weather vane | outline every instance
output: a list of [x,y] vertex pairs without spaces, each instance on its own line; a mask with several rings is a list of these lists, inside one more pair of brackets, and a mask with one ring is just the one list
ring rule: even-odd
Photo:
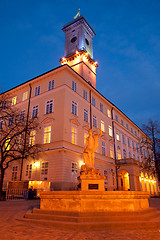
[[80,17],[80,7],[78,12],[74,18],[75,20],[79,15]]

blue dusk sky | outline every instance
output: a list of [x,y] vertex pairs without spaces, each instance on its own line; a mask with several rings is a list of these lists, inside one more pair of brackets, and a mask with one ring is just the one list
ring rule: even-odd
[[160,0],[107,0],[103,1],[87,0],[76,1],[56,0],[0,0],[0,29],[1,33],[0,42],[0,92],[8,90],[30,79],[48,71],[60,65],[59,60],[64,56],[65,38],[62,28],[65,24],[71,21],[81,7],[81,13],[86,19],[95,31],[96,35],[93,40],[94,50],[94,59],[98,62],[99,66],[97,70],[97,90],[121,110],[133,121],[140,127],[142,124],[147,122],[149,118],[156,120],[160,120]]

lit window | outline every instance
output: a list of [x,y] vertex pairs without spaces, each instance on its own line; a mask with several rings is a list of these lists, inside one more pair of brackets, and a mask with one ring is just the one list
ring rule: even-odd
[[130,139],[128,137],[128,147],[130,147]]
[[96,101],[94,97],[92,97],[92,104],[95,108],[96,106]]
[[9,138],[10,139],[6,139],[5,144],[5,150],[8,151],[9,151],[10,147],[10,143],[11,139]]
[[119,142],[120,140],[120,136],[118,132],[118,130],[116,134],[116,138]]
[[83,90],[83,98],[87,100],[87,91]]
[[103,105],[104,104],[100,103],[100,111],[103,112]]
[[85,132],[84,135],[84,146],[86,144],[86,140],[88,136],[88,133]]
[[27,166],[26,164],[26,178],[27,176],[29,180],[31,178],[32,170],[32,164],[28,164]]
[[3,127],[3,119],[0,119],[0,129],[4,128]]
[[17,180],[18,166],[14,166],[12,169],[12,181],[16,181]]
[[53,100],[49,100],[51,101],[47,101],[46,104],[46,114],[52,113],[53,111]]
[[48,82],[48,91],[52,90],[53,88],[54,90],[54,80],[52,80]]
[[117,146],[117,157],[119,161],[121,158],[121,151],[119,146]]
[[77,83],[73,81],[72,82],[72,90],[76,92],[77,92]]
[[121,121],[121,125],[124,126],[124,123],[122,119]]
[[107,182],[108,178],[108,175],[107,170],[104,170],[104,176],[107,178],[105,179]]
[[36,96],[40,94],[40,86],[39,86],[35,88],[35,96]]
[[35,145],[35,141],[36,131],[34,130],[33,129],[30,133],[29,142],[30,147],[31,146]]
[[32,119],[39,117],[38,116],[38,105],[37,105],[33,107],[32,110]]
[[110,157],[113,158],[113,146],[110,145]]
[[84,121],[88,122],[88,112],[85,108],[84,111]]
[[116,117],[116,121],[118,121],[118,116],[116,114],[115,119]]
[[9,117],[8,120],[8,126],[12,126],[13,125],[14,117],[13,115]]
[[48,126],[44,127],[44,144],[52,142],[51,141],[51,126]]
[[108,126],[109,132],[109,136],[113,137],[112,136],[112,126],[110,125]]
[[15,105],[16,105],[17,97],[18,96],[16,96],[12,98],[12,106]]
[[126,136],[122,135],[122,141],[124,145],[125,143],[125,137]]
[[23,93],[22,101],[23,101],[27,100],[28,96],[28,91],[27,91]]
[[126,158],[126,151],[127,150],[123,149],[123,156],[125,160]]
[[73,101],[72,102],[72,114],[76,115],[77,117],[77,103]]
[[41,169],[41,174],[44,178],[44,180],[47,180],[48,174],[48,162],[42,162]]
[[72,161],[72,174],[77,174],[77,163],[73,163]]
[[111,117],[111,110],[107,109],[107,114],[110,119]]
[[97,128],[97,120],[96,116],[93,115],[93,126]]
[[24,122],[25,118],[25,110],[24,110],[20,112],[19,117],[19,123],[20,123]]
[[104,133],[105,131],[105,127],[104,122],[105,121],[101,120],[101,129]]
[[105,157],[106,153],[106,147],[105,142],[102,142],[102,155],[104,155]]
[[72,126],[72,144],[77,144],[77,127]]

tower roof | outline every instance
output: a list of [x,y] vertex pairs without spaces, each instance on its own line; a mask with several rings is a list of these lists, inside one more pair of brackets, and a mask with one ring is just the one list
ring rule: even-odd
[[77,22],[81,20],[85,22],[91,30],[93,34],[93,36],[96,35],[93,29],[84,17],[82,14],[81,16],[80,16],[77,18],[71,21],[63,26],[62,30],[65,32],[65,29],[69,27],[71,25],[72,25]]

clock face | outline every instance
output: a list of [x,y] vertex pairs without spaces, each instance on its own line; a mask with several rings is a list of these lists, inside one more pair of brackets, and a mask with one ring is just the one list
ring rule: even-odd
[[77,39],[76,35],[75,38],[74,36],[71,40],[71,43],[74,43]]
[[89,46],[89,42],[87,38],[85,38],[85,41],[88,46]]

